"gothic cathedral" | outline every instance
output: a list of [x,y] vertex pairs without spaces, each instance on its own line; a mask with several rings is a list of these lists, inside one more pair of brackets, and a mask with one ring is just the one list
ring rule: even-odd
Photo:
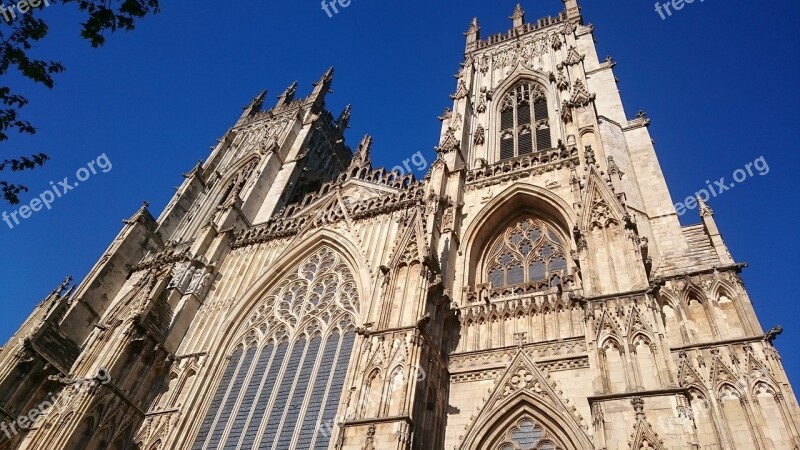
[[333,68],[324,73],[307,97],[297,96],[294,83],[270,106],[260,93],[214,148],[209,158],[186,173],[177,193],[157,219],[145,205],[132,216],[84,280],[73,286],[68,279],[43,300],[0,353],[0,449],[49,450],[204,450],[209,449],[426,450],[791,450],[800,448],[800,410],[773,342],[781,329],[762,329],[739,274],[744,266],[730,255],[708,206],[700,202],[700,224],[680,225],[650,138],[646,114],[627,115],[618,93],[612,59],[598,60],[592,26],[584,23],[576,0],[565,0],[562,13],[530,23],[518,5],[509,31],[483,38],[476,18],[467,31],[465,57],[443,122],[436,158],[423,179],[371,166],[369,135],[352,149],[344,141],[351,108],[334,116],[324,104],[333,80]]

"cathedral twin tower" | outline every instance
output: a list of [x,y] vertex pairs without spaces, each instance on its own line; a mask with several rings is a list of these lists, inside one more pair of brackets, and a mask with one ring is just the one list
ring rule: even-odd
[[298,99],[294,83],[268,108],[263,93],[255,98],[205,161],[188,173],[174,197],[157,219],[143,206],[130,219],[83,281],[72,287],[68,280],[44,299],[0,353],[0,449],[52,450],[289,449],[386,450],[799,449],[798,405],[773,342],[779,330],[764,332],[741,280],[742,264],[733,261],[708,206],[701,205],[701,224],[680,226],[642,114],[629,119],[619,97],[611,59],[598,60],[591,26],[583,22],[576,0],[564,0],[564,12],[531,23],[518,5],[509,31],[482,39],[477,18],[467,32],[465,58],[443,123],[436,159],[423,179],[371,167],[369,135],[353,150],[343,142],[350,117],[349,107],[335,118],[324,106],[334,70],[324,73],[309,96]]

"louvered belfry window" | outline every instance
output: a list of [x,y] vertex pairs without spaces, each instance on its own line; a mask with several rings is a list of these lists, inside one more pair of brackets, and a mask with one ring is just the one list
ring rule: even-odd
[[540,283],[543,288],[558,286],[567,274],[567,247],[556,229],[542,220],[531,218],[523,218],[511,223],[492,244],[486,259],[486,277],[493,288],[499,288],[527,283]]
[[337,421],[335,416],[339,407],[348,366],[355,342],[354,323],[359,303],[355,280],[342,259],[331,249],[323,247],[299,265],[275,287],[248,320],[238,344],[233,348],[194,443],[192,450],[219,449],[328,449]]
[[500,159],[507,159],[541,150],[552,148],[547,100],[544,89],[540,85],[530,82],[524,81],[519,83],[502,98],[500,110],[500,133],[499,137],[500,149]]

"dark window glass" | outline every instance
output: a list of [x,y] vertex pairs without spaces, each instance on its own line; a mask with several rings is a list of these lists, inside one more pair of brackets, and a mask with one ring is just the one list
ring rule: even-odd
[[258,430],[264,416],[271,397],[275,389],[276,382],[284,361],[288,347],[288,343],[282,342],[278,347],[275,355],[260,391],[256,405],[253,412],[253,416],[248,424],[246,433],[243,442],[243,448],[254,448]]
[[284,424],[277,442],[277,448],[289,448],[297,424],[300,411],[303,407],[305,397],[308,389],[308,385],[315,365],[321,341],[320,336],[316,336],[310,340],[309,350],[306,353],[302,366],[298,369],[296,386],[291,398],[287,403],[286,407],[288,410]]
[[204,445],[223,400],[237,368],[243,353],[243,349],[239,348],[232,354],[224,372],[220,384],[217,389],[213,398],[209,409],[202,424],[198,435],[193,446],[193,450],[201,450],[205,448]]
[[281,382],[268,418],[266,428],[261,438],[261,442],[259,448],[262,450],[270,450],[278,430],[279,425],[292,387],[295,376],[297,373],[296,368],[299,367],[304,350],[306,346],[306,341],[304,337],[294,344],[288,363],[287,369]]
[[507,228],[487,246],[492,250],[486,254],[485,279],[490,282],[493,289],[522,284],[552,280],[553,275],[557,275],[560,281],[567,273],[568,265],[565,255],[568,249],[556,229],[547,223],[538,219],[524,218],[515,222]]
[[256,352],[256,347],[251,347],[246,352],[242,364],[238,370],[217,421],[214,427],[214,431],[206,447],[215,450],[219,445],[222,435],[226,429],[234,407],[241,392],[247,377]]
[[333,378],[327,398],[322,418],[323,427],[318,434],[317,440],[314,447],[315,450],[324,450],[328,449],[332,432],[336,423],[335,416],[340,402],[347,369],[355,338],[355,333],[351,331],[345,334],[342,347],[337,357],[336,367]]
[[500,159],[508,159],[538,151],[552,148],[550,131],[548,106],[544,89],[539,85],[528,82],[521,82],[509,93],[503,98],[500,114]]
[[263,378],[267,373],[267,368],[273,355],[274,345],[271,341],[261,352],[252,378],[248,384],[241,406],[238,411],[235,418],[229,435],[225,442],[224,449],[236,449],[239,440],[244,430],[245,424],[251,411],[254,402]]

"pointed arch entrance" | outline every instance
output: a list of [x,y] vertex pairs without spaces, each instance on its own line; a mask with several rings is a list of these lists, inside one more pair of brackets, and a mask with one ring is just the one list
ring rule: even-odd
[[497,386],[475,421],[468,427],[466,437],[461,443],[460,450],[593,450],[594,446],[581,426],[582,419],[568,402],[560,397],[555,385],[524,353],[520,351],[499,381]]

